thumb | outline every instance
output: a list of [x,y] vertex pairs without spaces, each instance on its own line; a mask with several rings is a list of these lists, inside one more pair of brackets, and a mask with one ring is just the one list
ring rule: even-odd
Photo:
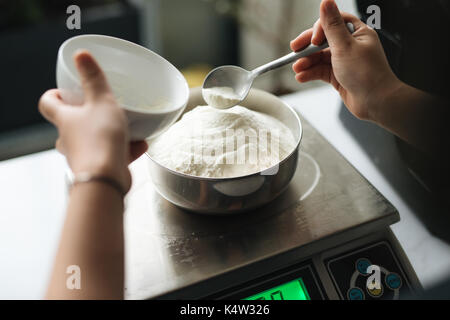
[[146,141],[132,141],[134,142],[130,142],[129,149],[129,163],[133,162],[134,161],[138,158],[148,149],[148,145]]
[[336,49],[345,49],[353,40],[353,38],[349,32],[344,21],[334,0],[323,0],[320,7],[320,19],[322,27],[328,42],[331,50]]
[[100,67],[91,54],[86,50],[80,50],[75,53],[74,60],[80,76],[84,94],[86,101],[90,101],[95,100],[107,93],[110,93],[111,91],[104,74]]

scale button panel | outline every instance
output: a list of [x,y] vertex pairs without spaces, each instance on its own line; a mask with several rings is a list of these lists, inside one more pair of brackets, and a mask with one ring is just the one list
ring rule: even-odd
[[367,270],[372,263],[366,258],[361,258],[356,261],[356,270],[362,275],[367,275]]
[[389,243],[384,241],[366,247],[357,249],[328,259],[325,262],[328,271],[341,298],[350,300],[385,299],[398,299],[402,296],[409,296],[411,293],[411,289],[403,271],[396,258]]
[[367,292],[371,297],[376,298],[380,298],[382,297],[384,292],[384,288],[380,281],[379,283],[373,283],[372,286],[368,286],[366,282],[366,288]]
[[391,272],[385,276],[385,282],[388,287],[392,290],[400,289],[402,285],[402,281],[401,277],[397,274],[393,272]]
[[355,287],[353,287],[349,289],[347,293],[347,299],[350,300],[364,300],[365,298],[364,292],[359,288]]

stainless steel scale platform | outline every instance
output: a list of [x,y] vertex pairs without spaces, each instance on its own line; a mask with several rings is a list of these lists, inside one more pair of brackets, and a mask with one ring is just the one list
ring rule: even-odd
[[[133,186],[126,200],[125,227],[126,262],[125,297],[129,299],[197,299],[206,298],[222,299],[266,298],[279,299],[288,298],[285,285],[301,282],[308,299],[394,299],[411,297],[421,291],[421,286],[414,271],[389,226],[400,219],[396,209],[365,179],[322,137],[302,118],[304,132],[297,171],[287,190],[270,204],[254,211],[233,216],[206,216],[183,211],[162,198],[154,189],[147,168],[146,158],[142,156],[132,168]],[[367,288],[367,279],[372,275],[370,265],[379,266],[380,274],[378,285]]]

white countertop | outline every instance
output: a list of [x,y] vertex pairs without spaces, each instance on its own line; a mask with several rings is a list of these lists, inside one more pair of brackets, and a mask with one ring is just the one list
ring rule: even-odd
[[[0,190],[2,197],[0,204],[0,299],[40,299],[44,294],[63,221],[66,202],[65,170],[68,168],[64,158],[55,149],[0,162]],[[283,99],[301,112],[303,116],[395,206],[400,213],[401,221],[391,227],[403,247],[424,287],[428,287],[443,278],[450,275],[450,246],[432,235],[416,217],[414,201],[418,201],[421,189],[400,160],[392,135],[373,125],[354,119],[345,109],[341,109],[341,101],[337,93],[329,86],[322,86],[317,88],[288,95]]]

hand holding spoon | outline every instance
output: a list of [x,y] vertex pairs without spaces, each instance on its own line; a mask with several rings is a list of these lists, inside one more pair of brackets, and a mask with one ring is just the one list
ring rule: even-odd
[[[204,81],[202,88],[202,94],[205,101],[210,105],[217,108],[225,109],[236,105],[246,98],[255,78],[260,75],[271,70],[275,69],[329,47],[328,42],[325,41],[323,44],[318,46],[311,44],[302,50],[290,53],[284,56],[259,67],[251,71],[246,70],[240,67],[231,65],[218,67],[209,72]],[[347,23],[347,27],[351,34],[355,31],[352,23]]]

